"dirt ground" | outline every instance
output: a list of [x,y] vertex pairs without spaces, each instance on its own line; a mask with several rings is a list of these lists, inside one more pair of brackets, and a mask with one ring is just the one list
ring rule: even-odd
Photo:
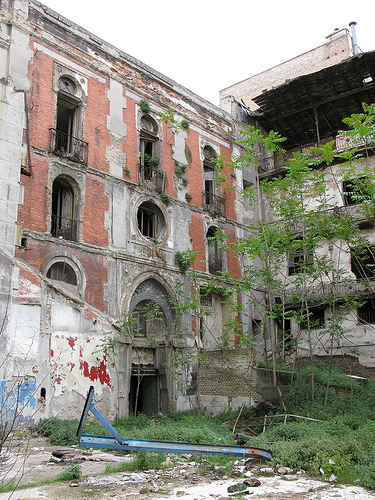
[[[0,500],[87,500],[91,499],[128,500],[171,500],[175,499],[192,500],[226,500],[230,498],[243,498],[284,500],[288,499],[301,500],[375,500],[375,493],[356,486],[344,486],[311,479],[300,474],[278,475],[266,475],[263,469],[267,464],[251,461],[239,460],[230,477],[223,477],[217,472],[200,473],[192,455],[173,455],[167,458],[167,467],[161,471],[152,471],[128,473],[103,474],[107,465],[114,465],[119,462],[132,460],[130,456],[93,450],[85,452],[72,448],[63,450],[69,457],[60,462],[51,462],[52,452],[57,452],[58,448],[50,445],[44,438],[32,438],[24,447],[1,462],[0,477],[5,482],[12,479],[20,485],[30,485],[30,488],[0,494]],[[35,486],[44,482],[55,480],[66,464],[66,460],[78,460],[82,468],[83,479],[77,481],[54,483]],[[260,482],[260,486],[247,486],[243,493],[229,493],[227,487],[232,487],[256,477]]]

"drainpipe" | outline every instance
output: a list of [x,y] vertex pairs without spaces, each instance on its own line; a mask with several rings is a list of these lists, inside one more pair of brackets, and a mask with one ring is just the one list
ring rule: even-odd
[[350,28],[351,26],[351,31],[352,47],[353,55],[357,55],[359,52],[359,51],[356,34],[356,22],[352,21],[354,22],[349,23]]

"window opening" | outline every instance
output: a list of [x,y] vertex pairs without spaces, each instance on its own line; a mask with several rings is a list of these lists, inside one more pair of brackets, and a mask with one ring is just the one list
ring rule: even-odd
[[203,201],[204,206],[210,210],[215,211],[215,215],[223,215],[224,211],[224,199],[216,194],[217,189],[216,180],[215,161],[216,157],[216,153],[213,148],[209,146],[205,146],[203,150],[203,154],[204,158],[203,163],[204,180]]
[[364,177],[360,177],[360,178],[344,181],[342,186],[343,191],[344,205],[349,206],[359,204],[365,201],[369,201],[373,200],[373,192],[372,187],[368,178]]
[[163,172],[158,170],[160,161],[157,150],[157,145],[158,139],[157,135],[158,131],[158,127],[154,119],[148,116],[143,116],[141,119],[140,146],[139,144],[140,164],[140,169],[141,179],[148,182],[152,181],[159,190],[163,190]]
[[207,292],[203,290],[201,290],[200,295],[200,304],[204,307],[212,307],[213,299],[212,294]]
[[300,324],[300,328],[303,330],[312,329],[319,329],[324,328],[325,324],[325,310],[323,309],[312,309],[307,312],[308,318],[304,319]]
[[164,228],[164,219],[162,214],[160,210],[157,206],[147,202],[141,204],[138,210],[137,215],[137,219],[138,227],[142,235],[148,238],[155,239],[161,236],[162,231]]
[[[288,272],[289,276],[298,274],[307,271],[308,267],[313,264],[313,255],[312,251],[304,248],[300,248],[293,252],[289,254],[288,259]],[[302,239],[297,239],[296,243],[300,242],[302,247],[304,243]]]
[[53,264],[48,270],[47,274],[47,278],[54,280],[59,281],[76,286],[77,286],[77,277],[75,272],[71,266],[64,261],[60,261]]
[[74,218],[74,194],[72,189],[68,182],[63,179],[58,178],[53,182],[52,197],[52,209],[51,232],[52,236],[59,237],[70,240],[76,241],[77,235],[77,224]]
[[374,298],[369,298],[359,307],[357,309],[358,322],[362,324],[370,323],[371,324],[375,323],[375,302]]
[[205,191],[206,203],[208,205],[212,204],[212,199],[215,192],[215,176],[214,161],[216,157],[215,151],[209,146],[205,146],[203,151],[204,159],[203,163],[204,169],[204,187]]
[[76,89],[76,85],[69,79],[64,77],[59,80],[59,91],[57,99],[56,124],[55,129],[50,129],[51,150],[56,154],[81,163],[87,163],[88,148],[88,144],[78,138],[79,134],[80,108],[81,102],[75,97]]
[[355,275],[357,279],[367,279],[375,277],[375,248],[367,247],[361,252],[357,254],[352,252],[351,259],[351,270]]
[[218,242],[215,238],[217,235],[218,229],[214,227],[210,227],[207,232],[206,236],[208,244],[208,265],[210,274],[219,274],[223,269],[222,254]]
[[133,314],[133,318],[135,319],[134,332],[134,336],[155,339],[163,336],[167,329],[164,314],[159,305],[155,302],[149,300],[145,300],[136,305]]

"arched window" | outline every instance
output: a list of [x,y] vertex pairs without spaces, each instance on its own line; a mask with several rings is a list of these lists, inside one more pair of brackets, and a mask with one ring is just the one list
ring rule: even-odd
[[77,96],[77,86],[73,80],[67,77],[61,77],[59,81],[59,89],[57,97],[56,124],[55,129],[50,129],[51,137],[51,149],[57,155],[66,157],[74,161],[87,164],[88,144],[80,139],[81,100]]
[[69,264],[64,261],[58,261],[53,264],[47,271],[47,278],[57,281],[61,281],[70,285],[77,286],[77,276],[73,268]]
[[59,237],[70,240],[75,241],[77,240],[77,224],[75,210],[75,198],[73,189],[69,182],[64,177],[58,177],[53,181],[52,192],[52,202],[51,225],[51,232],[52,236]]
[[135,319],[134,334],[137,337],[147,337],[150,339],[159,339],[166,335],[167,330],[165,317],[161,306],[156,302],[149,300],[143,300],[137,304],[133,312],[133,318]]
[[141,180],[148,183],[162,191],[164,187],[163,184],[164,177],[159,168],[160,160],[160,154],[158,140],[158,126],[155,120],[148,115],[144,115],[141,119],[140,142],[139,148],[140,162],[140,172]]

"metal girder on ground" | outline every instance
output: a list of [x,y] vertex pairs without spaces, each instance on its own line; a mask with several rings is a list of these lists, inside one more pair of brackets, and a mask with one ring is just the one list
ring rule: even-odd
[[[233,446],[227,446],[207,444],[161,441],[155,441],[139,439],[121,437],[117,432],[95,407],[93,402],[94,394],[94,389],[91,385],[82,414],[77,433],[79,441],[79,446],[98,448],[113,449],[131,451],[138,451],[142,450],[151,452],[182,453],[215,455],[241,457],[242,458],[253,458],[270,460],[272,456],[269,450],[251,447]],[[104,436],[84,434],[83,430],[89,411],[94,415],[103,426],[112,436]]]

